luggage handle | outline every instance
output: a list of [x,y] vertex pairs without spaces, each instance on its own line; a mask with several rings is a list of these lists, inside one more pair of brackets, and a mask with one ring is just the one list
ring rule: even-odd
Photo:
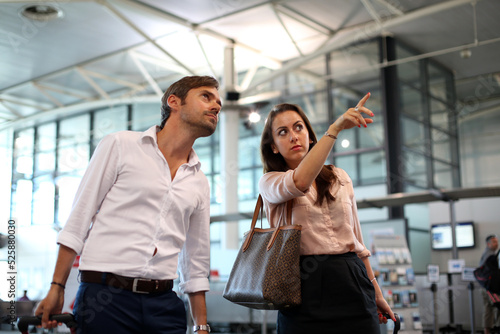
[[[18,319],[17,326],[20,332],[24,333],[28,333],[28,329],[29,325],[40,326],[42,317],[40,316],[23,316]],[[77,323],[74,318],[73,314],[67,313],[63,314],[57,314],[49,316],[49,320],[54,320],[59,323],[63,323],[69,328],[76,328]]]
[[[393,333],[396,334],[397,334],[400,329],[400,318],[398,314],[396,313],[394,313],[394,316],[396,320],[394,323],[394,329]],[[386,313],[382,315],[388,319],[391,319],[389,314]]]

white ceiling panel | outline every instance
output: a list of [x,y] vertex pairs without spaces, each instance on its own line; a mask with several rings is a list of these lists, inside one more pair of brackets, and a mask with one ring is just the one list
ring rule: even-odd
[[[456,73],[459,104],[472,97],[478,101],[476,111],[481,111],[481,102],[491,109],[500,103],[500,90],[498,81],[500,48],[500,0],[395,1],[379,0],[284,0],[279,1],[245,0],[101,0],[72,0],[50,3],[62,12],[62,17],[49,21],[32,21],[20,14],[23,8],[34,3],[20,0],[0,0],[0,129],[22,123],[27,117],[56,112],[85,103],[124,97],[142,97],[160,92],[176,79],[189,73],[222,76],[224,65],[224,48],[234,44],[236,70],[241,73],[237,88],[250,101],[256,87],[266,87],[271,80],[288,71],[299,71],[319,80],[325,77],[325,69],[319,61],[326,52],[334,52],[333,60],[338,69],[332,76],[341,85],[360,84],[375,77],[380,64],[372,62],[377,48],[365,47],[346,54],[344,46],[365,41],[373,37],[387,34],[403,41],[417,51],[419,59],[434,59]],[[470,49],[470,57],[464,57],[463,48]]]

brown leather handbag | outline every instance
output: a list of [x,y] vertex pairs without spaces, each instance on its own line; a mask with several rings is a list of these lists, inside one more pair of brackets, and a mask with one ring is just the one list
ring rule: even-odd
[[275,310],[295,306],[301,304],[300,256],[301,225],[291,225],[292,200],[286,203],[287,213],[282,215],[283,219],[273,228],[264,229],[255,227],[257,219],[262,208],[262,198],[259,194],[250,229],[238,253],[223,293],[223,297],[232,302],[250,308]]

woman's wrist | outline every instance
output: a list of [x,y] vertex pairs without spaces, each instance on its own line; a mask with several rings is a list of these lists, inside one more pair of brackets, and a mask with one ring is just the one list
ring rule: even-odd
[[338,136],[340,132],[337,128],[332,125],[331,125],[326,132],[326,134],[330,137],[338,137]]

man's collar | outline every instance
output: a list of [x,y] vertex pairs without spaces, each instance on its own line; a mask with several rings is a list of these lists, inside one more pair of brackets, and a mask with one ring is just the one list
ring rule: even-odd
[[[142,133],[141,140],[143,140],[146,138],[150,138],[151,142],[155,144],[157,148],[158,146],[157,139],[157,133],[161,130],[159,126],[156,125],[151,127]],[[199,172],[201,166],[201,162],[199,158],[193,148],[191,148],[187,164],[191,167],[195,167]]]

